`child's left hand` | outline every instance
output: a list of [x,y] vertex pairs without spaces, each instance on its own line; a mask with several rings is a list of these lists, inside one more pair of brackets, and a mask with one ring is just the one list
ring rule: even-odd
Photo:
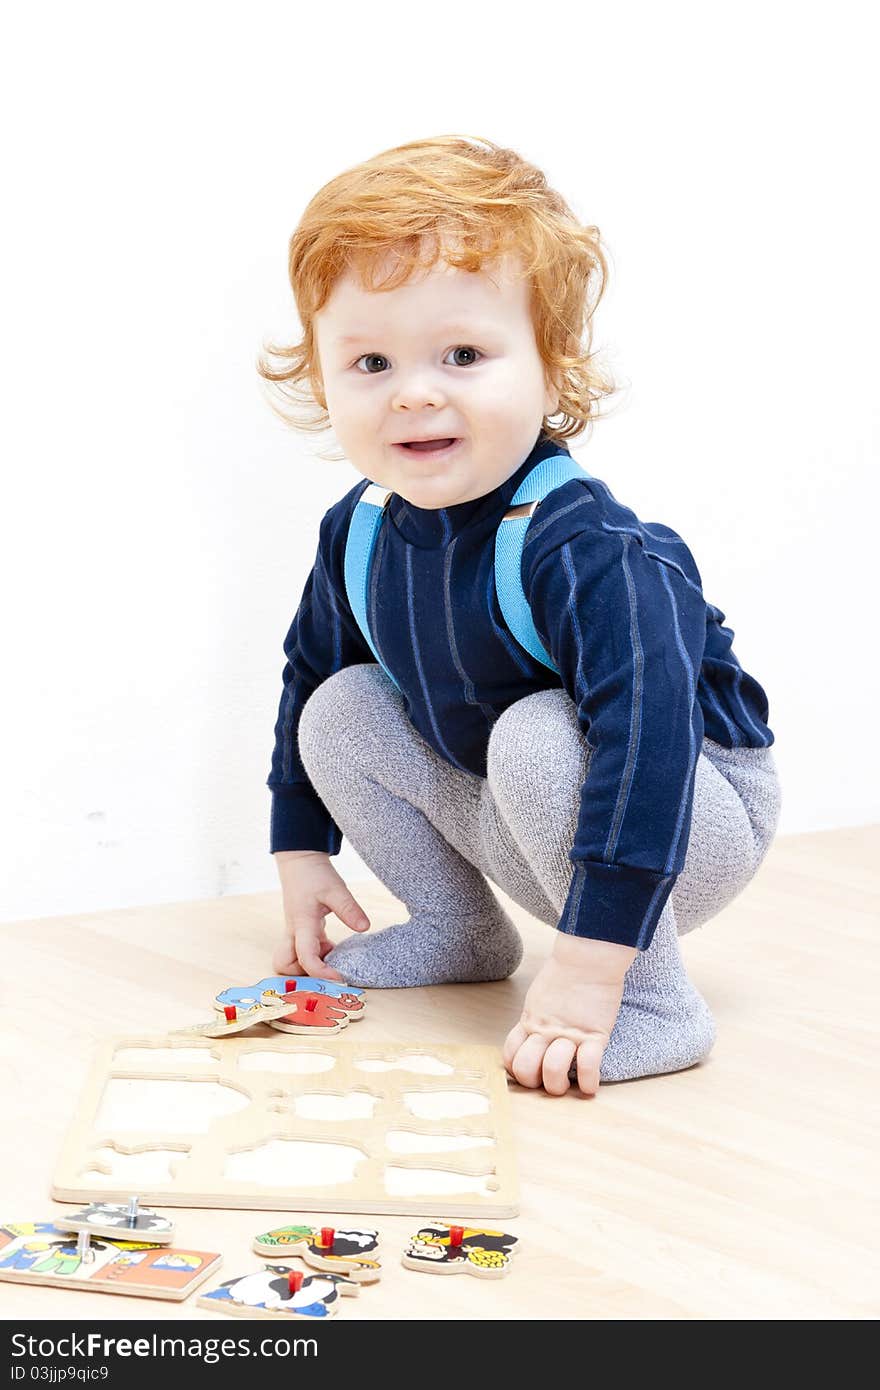
[[551,1095],[561,1095],[569,1090],[569,1070],[576,1064],[578,1089],[588,1096],[598,1091],[601,1060],[620,1008],[625,974],[636,953],[635,948],[558,933],[552,955],[535,978],[526,996],[520,1022],[509,1033],[503,1048],[504,1064],[511,1075],[524,1086],[536,1089],[542,1086]]

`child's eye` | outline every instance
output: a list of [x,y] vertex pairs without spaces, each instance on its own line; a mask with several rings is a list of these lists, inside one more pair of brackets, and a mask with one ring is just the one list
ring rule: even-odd
[[[380,374],[386,367],[380,366],[374,370],[372,363],[388,364],[388,359],[381,354],[369,353],[361,356],[354,365],[365,374]],[[463,366],[469,366],[474,364],[477,359],[483,355],[478,349],[463,345],[450,350],[450,355],[461,353],[471,355],[471,361],[457,361],[452,365]],[[368,364],[361,367],[361,363]]]
[[[478,349],[468,346],[460,346],[451,350],[452,354],[459,353],[471,354],[473,361],[482,356]],[[463,366],[472,365],[472,362],[456,362],[455,365]]]
[[[353,364],[360,369],[360,363],[364,362],[368,363],[383,362],[387,363],[388,359],[379,354],[371,353],[363,355]],[[378,374],[377,372],[373,372],[371,368],[368,367],[364,369],[365,374]]]

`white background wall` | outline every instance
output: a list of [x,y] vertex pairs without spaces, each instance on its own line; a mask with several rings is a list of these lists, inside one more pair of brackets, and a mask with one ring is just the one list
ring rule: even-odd
[[[286,272],[286,242],[310,196],[335,173],[389,146],[430,134],[467,133],[511,145],[540,165],[582,218],[599,226],[612,260],[612,283],[597,317],[597,340],[626,392],[575,456],[643,517],[680,530],[698,559],[707,598],[726,612],[740,660],[766,687],[785,799],[782,834],[877,820],[875,573],[878,338],[875,73],[865,5],[554,4],[517,19],[508,5],[349,5],[97,4],[20,6],[6,26],[0,98],[4,123],[3,562],[3,866],[0,914],[7,919],[275,888],[265,789],[287,629],[312,563],[321,514],[359,478],[350,465],[324,463],[268,410],[252,363],[262,340],[294,328]],[[366,871],[347,845],[336,867],[352,881]]]

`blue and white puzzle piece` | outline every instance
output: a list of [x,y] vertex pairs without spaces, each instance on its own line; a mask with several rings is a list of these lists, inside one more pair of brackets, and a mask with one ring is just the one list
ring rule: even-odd
[[231,986],[216,996],[214,1007],[221,1012],[227,1007],[247,1008],[256,1004],[273,1002],[265,997],[268,993],[277,998],[287,993],[287,985],[292,979],[296,979],[297,987],[306,992],[337,998],[344,994],[360,998],[365,994],[364,990],[344,983],[305,976],[299,977],[276,975],[262,980],[251,986]]

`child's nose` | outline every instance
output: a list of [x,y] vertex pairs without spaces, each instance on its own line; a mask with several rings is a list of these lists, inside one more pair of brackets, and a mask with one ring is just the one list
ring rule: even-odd
[[395,410],[409,410],[420,409],[427,405],[432,405],[437,408],[442,407],[446,401],[446,392],[444,386],[435,373],[423,369],[399,373],[395,383],[392,404]]

